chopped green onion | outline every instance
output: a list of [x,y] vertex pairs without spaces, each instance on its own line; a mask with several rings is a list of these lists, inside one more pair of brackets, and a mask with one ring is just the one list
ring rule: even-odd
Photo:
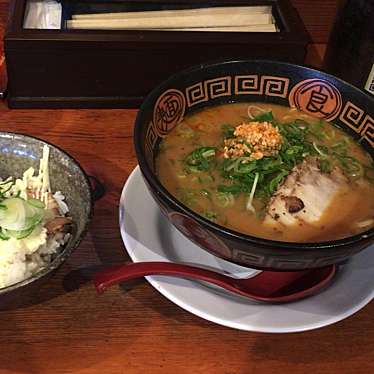
[[11,189],[14,184],[14,180],[12,179],[10,179],[5,181],[1,183],[0,184],[0,195],[3,195]]
[[35,199],[30,200],[35,204],[37,203],[32,200],[35,200],[39,202],[38,207],[31,204],[20,198],[13,197],[3,200],[1,205],[5,205],[6,209],[0,209],[0,227],[4,230],[17,231],[23,231],[35,228],[42,220],[44,216],[44,209],[41,209],[42,202]]
[[337,159],[346,175],[353,178],[359,177],[364,175],[364,170],[362,165],[353,157],[340,154],[336,152],[333,152],[333,156]]
[[0,186],[5,185],[3,184],[7,184],[14,181],[13,180],[11,177],[9,180],[9,178],[5,180],[0,182]]
[[309,125],[310,124],[306,121],[302,119],[296,119],[294,122],[294,124],[302,130],[304,131],[304,130],[308,129]]
[[215,156],[215,151],[214,149],[210,149],[206,151],[201,153],[201,156],[205,158],[209,158],[210,157]]
[[221,127],[221,128],[223,132],[223,138],[225,139],[229,139],[234,137],[234,134],[235,128],[228,124],[223,124]]
[[325,158],[326,156],[327,158],[328,154],[324,152],[326,150],[322,148],[324,146],[317,146],[315,142],[312,143],[314,148],[317,152],[320,155]]
[[319,140],[323,140],[326,136],[324,130],[323,121],[320,121],[313,123],[308,126],[308,133],[310,134]]
[[18,240],[23,239],[29,236],[33,231],[35,227],[30,227],[29,229],[23,230],[18,230],[20,231],[14,230],[4,230],[5,234]]
[[268,111],[270,112],[265,112],[253,117],[253,121],[264,122],[272,122],[274,119],[272,112],[273,111]]
[[235,199],[232,193],[222,192],[217,192],[214,196],[214,200],[217,205],[223,208],[229,207],[234,205],[235,201]]
[[188,171],[197,173],[201,173],[199,172],[201,171],[199,167],[190,165],[188,167]]
[[241,162],[235,164],[234,170],[236,173],[245,174],[250,173],[254,170],[255,170],[257,165],[256,162],[257,161],[245,162],[241,161]]
[[209,169],[210,167],[210,160],[215,156],[216,152],[215,148],[213,147],[202,147],[193,151],[185,158],[185,162],[187,166],[188,169],[194,172],[205,171]]
[[213,211],[206,211],[204,214],[205,217],[213,222],[216,222],[218,217],[217,213]]
[[241,192],[247,192],[247,189],[241,184],[233,184],[231,185],[219,185],[217,189],[220,192],[224,193],[228,193],[237,194]]
[[278,187],[279,184],[283,181],[284,177],[288,175],[289,173],[289,171],[288,170],[284,170],[282,171],[272,179],[271,180],[269,184],[269,194],[271,195],[275,192]]
[[5,240],[3,241],[8,240],[11,238],[5,234],[1,228],[0,230],[0,240]]
[[27,201],[27,203],[34,207],[41,209],[45,209],[46,206],[45,205],[42,201],[34,198],[29,198]]
[[331,171],[331,162],[327,159],[320,159],[319,162],[319,168],[322,173],[330,173]]

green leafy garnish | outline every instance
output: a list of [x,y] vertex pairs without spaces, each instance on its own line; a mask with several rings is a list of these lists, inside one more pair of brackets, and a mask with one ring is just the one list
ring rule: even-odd
[[323,122],[324,121],[317,121],[319,122],[309,123],[307,129],[308,133],[314,137],[319,140],[322,140],[326,138],[325,132],[325,128]]
[[259,160],[252,160],[248,157],[243,157],[235,159],[228,159],[223,161],[221,175],[228,180],[227,184],[218,186],[218,191],[223,192],[228,192],[236,194],[241,192],[246,193],[250,193],[257,173],[258,177],[255,193],[256,197],[268,200],[285,178],[291,171],[293,167],[301,162],[308,156],[318,154],[311,143],[306,139],[308,134],[308,128],[304,121],[297,120],[293,122],[285,124],[281,124],[276,122],[271,112],[267,112],[255,117],[258,120],[271,120],[274,126],[278,127],[283,139],[283,145],[277,156],[265,157]]
[[27,203],[34,207],[41,209],[45,209],[45,205],[41,200],[33,198],[29,198],[27,201]]
[[223,208],[229,207],[234,205],[235,201],[235,198],[233,194],[229,192],[223,192],[217,191],[213,197],[213,199],[216,204],[217,205]]
[[270,196],[276,191],[279,185],[283,180],[289,173],[289,170],[286,169],[278,173],[270,180],[268,190]]
[[216,153],[215,147],[202,147],[197,149],[192,152],[185,158],[185,162],[187,167],[190,171],[196,172],[201,171],[205,171],[209,170],[210,166],[210,161],[213,160]]
[[25,200],[18,196],[16,197],[5,197],[1,200],[0,217],[0,223],[1,231],[0,240],[7,240],[10,238],[23,239],[30,235],[33,231],[42,221],[44,217],[45,207],[44,203],[40,200],[34,199]]
[[341,167],[347,176],[354,178],[360,177],[364,175],[364,171],[363,167],[359,161],[355,158],[341,153],[333,152],[333,156],[339,163]]
[[214,222],[216,222],[218,218],[218,214],[216,212],[212,211],[205,211],[204,214],[205,218],[206,218],[211,221]]
[[20,231],[14,230],[7,230],[3,229],[3,234],[4,234],[9,238],[13,237],[14,238],[19,240],[28,237],[33,231],[35,227],[33,226],[28,229],[24,230],[18,230]]
[[324,158],[319,160],[319,168],[322,173],[330,173],[332,168],[331,162],[327,159]]
[[[345,136],[341,137],[335,129],[326,129],[323,121],[308,122],[302,119],[296,119],[287,123],[279,123],[272,112],[263,112],[259,109],[250,121],[269,122],[278,129],[282,137],[282,147],[273,155],[255,159],[251,158],[251,154],[241,152],[241,157],[232,158],[218,157],[217,148],[196,143],[197,148],[187,155],[183,161],[185,174],[196,173],[195,180],[199,183],[200,189],[192,190],[180,189],[179,194],[180,200],[189,206],[195,206],[204,197],[203,204],[199,206],[201,213],[207,218],[215,222],[219,218],[221,220],[219,208],[224,208],[233,206],[239,194],[246,194],[246,209],[258,216],[263,215],[269,200],[293,169],[307,158],[312,157],[317,163],[321,173],[331,173],[335,167],[339,166],[346,176],[353,179],[363,177],[374,183],[374,168],[370,165],[365,165],[350,154],[351,140]],[[222,141],[235,138],[235,127],[229,124],[223,124],[221,127]],[[237,144],[244,144],[253,152],[255,145],[247,144],[245,139],[238,138]],[[212,175],[218,171],[222,178],[219,185]]]
[[0,240],[9,240],[10,238],[9,236],[4,233],[2,229],[0,229]]
[[272,112],[273,111],[268,111],[270,112],[265,112],[257,115],[255,116],[254,117],[251,121],[266,122],[272,122],[274,119]]
[[226,139],[234,138],[234,134],[235,128],[232,126],[228,124],[223,124],[221,127],[223,134],[223,138]]

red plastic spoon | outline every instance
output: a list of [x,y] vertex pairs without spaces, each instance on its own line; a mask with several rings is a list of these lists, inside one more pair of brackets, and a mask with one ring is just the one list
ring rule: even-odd
[[294,301],[308,296],[314,294],[322,288],[332,279],[336,272],[336,266],[333,265],[321,268],[299,271],[287,272],[282,272],[264,271],[250,278],[242,279],[233,278],[216,272],[192,266],[165,262],[139,262],[116,266],[96,273],[94,277],[94,284],[98,293],[104,292],[107,287],[119,282],[141,277],[152,275],[162,275],[193,279],[209,282],[232,292],[258,301],[278,303]]

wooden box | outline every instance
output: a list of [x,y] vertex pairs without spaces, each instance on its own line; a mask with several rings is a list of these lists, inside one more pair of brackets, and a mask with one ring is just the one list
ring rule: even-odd
[[[230,0],[200,1],[196,0],[132,1],[137,10],[170,8],[174,9],[205,5],[206,6],[272,5],[272,12],[280,31],[276,33],[252,32],[145,31],[137,30],[67,30],[23,29],[26,0],[13,0],[11,4],[11,14],[4,42],[8,77],[8,105],[12,108],[93,108],[137,107],[151,89],[177,71],[199,63],[225,59],[251,59],[258,58],[279,60],[303,64],[309,38],[304,26],[296,11],[287,0],[266,0],[262,1]],[[64,19],[74,11],[113,10],[123,6],[125,1],[62,1]]]

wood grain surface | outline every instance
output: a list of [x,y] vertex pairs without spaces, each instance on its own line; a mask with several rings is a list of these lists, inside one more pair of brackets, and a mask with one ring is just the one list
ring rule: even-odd
[[313,43],[327,43],[329,36],[335,17],[338,5],[342,0],[290,0],[290,1],[298,11],[311,37]]
[[[136,110],[9,110],[3,102],[0,106],[0,129],[34,135],[60,146],[79,160],[85,170],[101,179],[107,187],[107,195],[96,204],[94,218],[87,236],[81,245],[56,274],[24,308],[0,312],[0,373],[83,373],[124,373],[209,374],[294,373],[335,373],[354,374],[374,372],[373,352],[374,346],[373,303],[351,317],[335,325],[305,333],[278,335],[243,332],[219,326],[189,314],[163,297],[144,280],[119,287],[113,287],[98,297],[88,279],[97,267],[129,260],[119,234],[118,219],[118,204],[122,186],[137,163],[131,138]],[[3,30],[7,1],[0,0],[0,30]],[[321,44],[316,53],[322,53],[325,45]]]

